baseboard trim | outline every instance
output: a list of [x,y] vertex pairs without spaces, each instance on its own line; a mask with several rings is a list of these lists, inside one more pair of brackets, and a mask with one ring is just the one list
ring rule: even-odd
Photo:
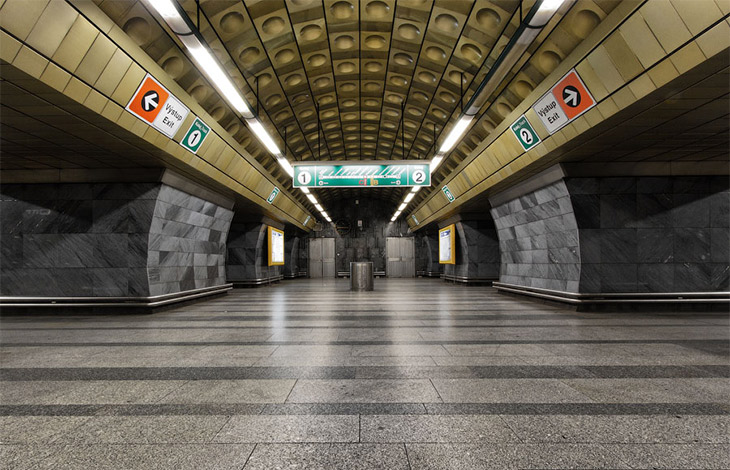
[[457,276],[445,274],[441,274],[440,276],[443,280],[451,282],[457,282],[465,284],[484,285],[492,285],[497,279],[485,278],[478,278],[461,276]]
[[730,292],[680,292],[658,293],[577,293],[517,285],[495,281],[492,285],[499,291],[529,296],[576,305],[595,304],[691,304],[695,303],[712,304],[719,304],[726,303],[730,305]]
[[163,295],[140,297],[52,297],[30,296],[0,296],[0,308],[78,307],[138,307],[151,308],[165,306],[175,303],[197,299],[203,297],[225,293],[234,287],[229,283],[223,285],[201,288]]
[[439,278],[441,277],[443,273],[438,271],[417,271],[416,275],[419,277],[424,277]]
[[243,287],[249,287],[262,285],[280,281],[284,279],[283,273],[278,275],[254,279],[240,280],[228,280],[232,283],[234,288]]

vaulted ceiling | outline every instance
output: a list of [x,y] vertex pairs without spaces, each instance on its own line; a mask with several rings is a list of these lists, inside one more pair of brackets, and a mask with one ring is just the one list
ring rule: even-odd
[[[245,95],[271,133],[275,134],[281,147],[286,139],[287,157],[292,161],[331,160],[378,160],[429,159],[433,156],[434,136],[438,145],[456,120],[464,103],[470,98],[535,0],[267,0],[200,0],[179,0],[213,51]],[[505,116],[587,36],[618,3],[610,0],[581,0],[578,4],[566,3],[483,106],[474,125],[433,176],[434,186],[474,149]],[[290,178],[190,61],[167,26],[152,14],[145,1],[95,0],[99,7],[153,58],[286,187],[291,187]],[[318,190],[316,195],[325,206],[333,199],[357,195],[360,190],[398,205],[404,194],[404,188],[356,190]]]

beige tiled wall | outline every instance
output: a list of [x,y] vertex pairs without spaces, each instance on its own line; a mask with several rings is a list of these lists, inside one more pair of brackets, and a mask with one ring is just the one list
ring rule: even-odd
[[[596,46],[586,55],[579,48],[570,56],[499,126],[488,139],[489,143],[477,149],[471,160],[467,159],[442,184],[447,184],[457,200],[449,205],[437,189],[413,211],[422,227],[474,196],[486,190],[549,154],[554,161],[557,151],[566,143],[711,57],[730,48],[730,21],[726,17],[730,12],[730,0],[649,0],[623,18],[615,18],[617,26],[601,37],[589,36],[587,42],[593,40]],[[531,107],[537,99],[553,85],[573,66],[599,104],[553,135],[549,134]],[[526,153],[509,132],[509,125],[524,112],[543,142]],[[468,175],[474,186],[464,187],[460,182],[461,173]],[[411,217],[407,217],[410,226],[417,227]],[[613,16],[618,16],[624,12],[617,9]]]
[[[78,115],[97,120],[99,114],[106,119],[105,125],[120,135],[119,127],[144,139],[159,150],[156,154],[160,159],[177,167],[181,166],[218,186],[237,193],[299,227],[310,213],[284,189],[271,206],[265,201],[276,183],[275,179],[236,143],[228,133],[131,41],[128,36],[92,3],[84,0],[77,0],[70,3],[62,0],[5,0],[0,7],[0,60],[60,92],[81,106],[68,106]],[[181,126],[175,139],[170,139],[124,110],[147,71],[152,74],[192,111]],[[177,144],[195,118],[194,113],[213,128],[196,156]]]

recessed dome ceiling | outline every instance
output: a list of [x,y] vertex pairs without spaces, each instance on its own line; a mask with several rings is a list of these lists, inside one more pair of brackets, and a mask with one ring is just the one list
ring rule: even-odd
[[[346,0],[230,1],[225,2],[208,0],[200,3],[206,22],[201,22],[201,31],[251,105],[260,107],[259,114],[278,144],[282,144],[284,122],[290,143],[288,156],[295,160],[307,158],[367,160],[401,158],[401,131],[406,127],[405,158],[429,158],[426,152],[434,146],[433,127],[437,126],[436,144],[443,140],[442,129],[449,129],[460,114],[460,103],[467,101],[492,65],[520,21],[519,2],[489,0],[477,2],[437,1]],[[542,46],[531,49],[521,69],[509,74],[509,81],[480,112],[491,118],[474,120],[480,134],[468,138],[479,139],[496,126],[533,92],[544,77],[556,70],[583,37],[587,37],[613,8],[606,2],[577,3],[562,16],[555,42],[550,42],[550,34]],[[227,119],[225,126],[236,131],[239,141],[250,137],[247,126],[232,126],[236,117],[209,82],[194,76],[196,66],[175,47],[162,47],[157,22],[133,8],[125,14],[117,7],[119,26],[174,79],[218,119]],[[319,138],[326,140],[317,150],[317,105],[324,130]],[[258,76],[260,104],[254,95]],[[457,151],[450,158],[464,158]],[[254,137],[250,147],[259,145]]]

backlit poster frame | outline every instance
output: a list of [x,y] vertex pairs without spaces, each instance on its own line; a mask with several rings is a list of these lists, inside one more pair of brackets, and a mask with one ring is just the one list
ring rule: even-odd
[[268,226],[267,238],[268,242],[268,266],[281,266],[285,264],[284,259],[284,231]]
[[[439,230],[439,264],[455,264],[455,224],[452,224]],[[444,256],[448,254],[448,257]]]

